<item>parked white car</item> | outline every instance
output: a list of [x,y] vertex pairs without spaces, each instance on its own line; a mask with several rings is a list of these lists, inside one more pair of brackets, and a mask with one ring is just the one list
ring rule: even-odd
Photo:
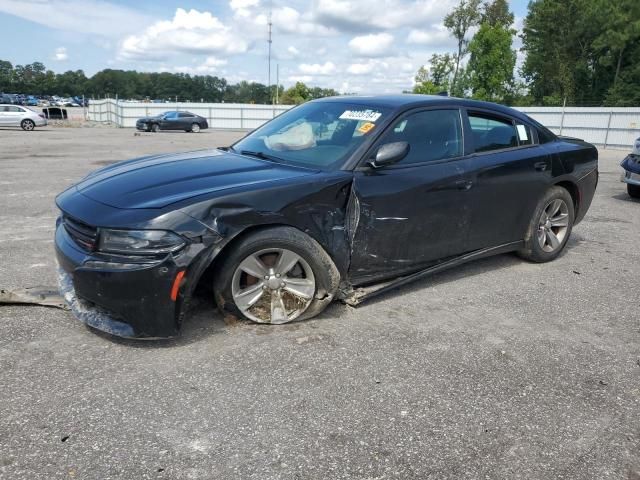
[[0,127],[20,127],[26,131],[32,131],[37,126],[47,126],[47,121],[43,114],[37,112],[27,107],[15,105],[0,104]]

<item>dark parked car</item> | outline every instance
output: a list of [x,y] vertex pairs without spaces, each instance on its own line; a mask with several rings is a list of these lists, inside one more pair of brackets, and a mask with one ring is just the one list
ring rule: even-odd
[[182,130],[196,133],[203,129],[207,129],[208,125],[207,120],[203,117],[194,114],[189,112],[177,111],[169,111],[155,117],[145,117],[137,120],[136,125],[137,130],[157,132],[161,130]]
[[624,170],[621,180],[627,184],[627,191],[630,196],[636,198],[640,198],[640,137],[634,143],[634,147],[632,153],[625,157],[621,164]]
[[583,218],[591,203],[598,179],[597,149],[582,140],[558,137],[521,112],[495,104],[434,96],[402,95],[374,97],[341,97],[313,101],[287,111],[228,148],[140,158],[116,164],[94,172],[58,196],[56,202],[61,211],[55,239],[62,289],[79,319],[99,329],[127,337],[167,337],[179,333],[187,303],[200,281],[208,282],[220,310],[258,322],[276,324],[312,317],[322,311],[335,297],[354,304],[370,296],[431,273],[494,254],[515,251],[532,262],[546,262],[558,257],[566,244],[573,226]]

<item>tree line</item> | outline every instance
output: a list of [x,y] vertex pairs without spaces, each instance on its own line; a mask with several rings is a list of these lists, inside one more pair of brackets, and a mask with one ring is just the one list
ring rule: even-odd
[[431,56],[428,67],[422,66],[416,74],[414,92],[431,94],[446,91],[456,96],[520,105],[548,105],[639,106],[640,100],[640,1],[633,0],[531,0],[521,34],[524,62],[516,72],[517,51],[512,47],[517,32],[513,27],[514,17],[505,0],[494,0],[483,3],[479,0],[462,0],[445,18],[443,23],[457,43],[456,51]]
[[0,60],[0,92],[36,95],[56,95],[65,97],[83,95],[89,98],[119,97],[125,99],[152,100],[156,99],[201,102],[212,102],[269,104],[275,99],[277,90],[278,103],[287,104],[297,104],[314,99],[338,94],[335,90],[308,86],[300,82],[286,90],[281,86],[268,86],[260,83],[243,81],[236,84],[229,84],[226,79],[209,75],[194,75],[166,72],[154,73],[105,69],[88,78],[82,70],[70,71],[59,74],[47,69],[43,63],[36,62],[26,65],[12,65],[9,61]]

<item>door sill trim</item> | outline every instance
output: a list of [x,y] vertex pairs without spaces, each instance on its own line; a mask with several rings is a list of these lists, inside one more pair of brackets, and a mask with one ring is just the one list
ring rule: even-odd
[[346,304],[354,307],[358,306],[376,296],[418,280],[443,271],[462,265],[471,261],[499,254],[515,251],[524,247],[524,241],[521,240],[496,246],[473,251],[453,258],[444,262],[437,264],[409,275],[399,277],[389,281],[367,287],[362,287],[354,289],[350,294],[341,299]]

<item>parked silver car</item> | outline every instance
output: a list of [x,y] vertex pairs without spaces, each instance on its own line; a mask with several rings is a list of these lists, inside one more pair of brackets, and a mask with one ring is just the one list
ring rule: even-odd
[[26,131],[31,131],[37,126],[47,126],[47,119],[41,114],[27,107],[15,105],[0,104],[0,127],[20,127]]

